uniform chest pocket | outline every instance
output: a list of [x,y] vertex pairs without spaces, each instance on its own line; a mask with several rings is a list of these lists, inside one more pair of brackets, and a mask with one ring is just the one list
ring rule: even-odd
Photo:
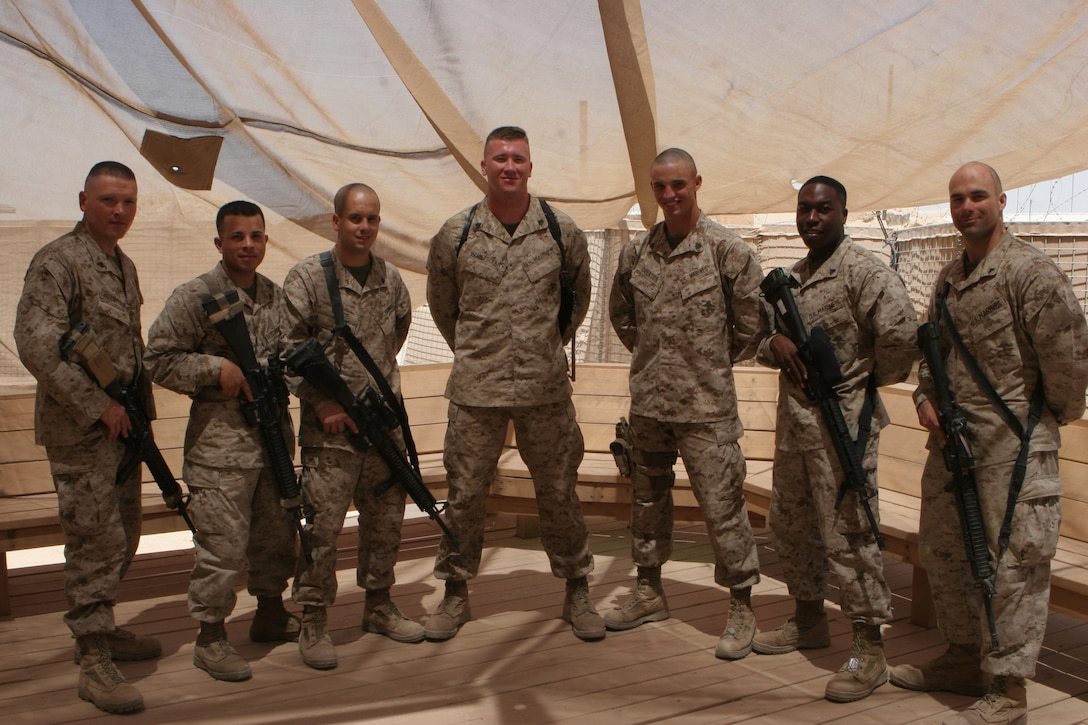
[[956,323],[961,335],[970,341],[970,349],[981,366],[990,371],[994,381],[999,380],[1021,367],[1021,357],[1014,332],[1014,319],[1011,311],[1003,300],[995,300],[984,308],[973,314],[965,325],[961,325],[960,320]]
[[639,266],[633,271],[630,279],[630,283],[633,288],[650,299],[655,299],[661,286],[662,280],[660,273],[649,269],[645,266]]
[[126,326],[130,324],[132,319],[129,311],[124,308],[113,303],[112,301],[100,299],[96,307],[96,312],[107,317],[112,321]]
[[682,299],[687,300],[701,293],[713,290],[715,291],[719,288],[718,278],[712,269],[701,269],[684,279],[681,285],[681,295]]
[[556,253],[550,255],[546,255],[538,260],[531,260],[525,264],[524,269],[531,283],[535,283],[542,279],[552,275],[557,272],[561,265],[561,261]]
[[463,268],[464,273],[472,277],[479,278],[496,285],[499,284],[506,271],[506,265],[481,257],[471,257],[465,261]]
[[803,310],[804,322],[811,328],[817,326],[822,327],[831,341],[840,364],[853,359],[857,356],[858,340],[858,332],[856,323],[844,298],[836,293],[821,300],[807,316]]

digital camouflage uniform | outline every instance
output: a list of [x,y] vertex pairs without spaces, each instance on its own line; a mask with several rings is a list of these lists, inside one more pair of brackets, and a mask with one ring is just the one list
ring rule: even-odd
[[[928,444],[930,452],[923,474],[920,538],[922,562],[930,578],[939,627],[947,642],[982,650],[982,670],[993,675],[1032,677],[1047,622],[1051,562],[1058,540],[1061,516],[1061,487],[1058,471],[1059,426],[1082,417],[1088,380],[1088,333],[1084,315],[1068,280],[1046,254],[1006,232],[997,244],[967,276],[962,256],[945,267],[938,276],[935,293],[939,295],[949,282],[947,304],[956,327],[985,375],[1022,424],[1026,423],[1032,393],[1042,383],[1044,395],[1042,417],[1032,435],[1027,473],[1016,505],[1009,545],[997,560],[993,608],[1001,650],[989,651],[988,623],[980,613],[980,600],[967,560],[954,496],[946,488],[952,476],[945,468],[939,442],[931,435]],[[1020,448],[1020,440],[1004,422],[970,374],[941,319],[941,340],[953,394],[966,417],[970,442],[977,466],[974,471],[989,547],[993,556],[998,553],[997,538],[1005,512],[1013,465]],[[936,399],[936,389],[924,363],[915,400]],[[936,301],[929,306],[929,320],[938,320]]]
[[736,440],[743,434],[732,371],[733,362],[754,356],[757,344],[769,332],[769,317],[758,293],[762,274],[756,255],[741,238],[701,214],[694,228],[673,251],[662,222],[622,249],[610,299],[610,318],[621,341],[633,354],[630,374],[632,431],[638,458],[643,458],[645,475],[634,476],[632,515],[632,558],[639,567],[659,567],[672,555],[673,505],[671,486],[660,485],[670,479],[678,448],[706,523],[715,556],[715,581],[722,586],[745,588],[759,582],[758,557],[744,499],[745,460]]
[[[403,486],[391,485],[379,498],[373,490],[390,478],[390,470],[376,450],[360,453],[345,434],[325,434],[316,411],[328,401],[303,380],[290,379],[301,402],[300,444],[302,448],[303,489],[308,509],[312,509],[312,566],[300,559],[293,590],[293,599],[300,604],[325,608],[333,604],[337,590],[336,567],[336,540],[343,526],[348,506],[353,503],[359,513],[357,583],[366,590],[389,589],[394,582],[394,569],[399,549],[406,496]],[[372,264],[364,289],[333,253],[333,258],[346,322],[382,372],[395,395],[400,396],[400,372],[395,358],[407,336],[412,315],[408,291],[396,267],[371,254]],[[324,344],[330,338],[335,319],[319,254],[300,261],[286,276],[284,287],[292,314],[291,345],[313,338]],[[356,396],[368,387],[379,388],[341,336],[325,352]],[[392,429],[390,436],[402,447],[401,431]]]
[[64,618],[75,637],[114,631],[113,609],[120,583],[136,551],[141,529],[140,465],[122,482],[114,481],[120,464],[130,457],[122,439],[107,441],[107,427],[97,422],[111,399],[80,366],[60,358],[60,338],[80,322],[87,322],[98,343],[116,368],[119,382],[127,388],[135,385],[150,420],[155,416],[150,380],[143,369],[140,309],[143,301],[134,264],[118,247],[115,259],[101,250],[80,221],[73,230],[37,251],[29,266],[17,311],[14,336],[22,362],[36,379],[35,443],[45,446],[57,494],[60,520],[66,536],[64,582],[69,609]]
[[540,515],[541,539],[555,576],[570,579],[583,577],[593,569],[587,533],[575,487],[584,447],[573,404],[563,346],[586,315],[592,290],[586,237],[566,214],[555,210],[566,254],[565,267],[577,295],[567,340],[561,338],[557,320],[560,298],[560,254],[537,198],[531,198],[528,211],[511,235],[482,201],[459,256],[456,251],[469,208],[450,218],[430,242],[427,295],[432,317],[455,355],[445,393],[450,402],[444,457],[449,489],[448,524],[460,543],[460,550],[451,550],[447,536],[442,539],[434,571],[439,579],[465,580],[477,575],[482,548],[486,500],[506,434],[508,421],[513,420],[519,451],[533,479]]
[[[223,357],[240,365],[236,355],[201,307],[210,293],[208,284],[199,277],[176,288],[150,328],[145,362],[156,383],[193,398],[184,446],[183,477],[191,493],[190,514],[195,526],[195,560],[189,588],[189,610],[192,617],[203,623],[221,622],[232,612],[236,602],[234,583],[249,561],[247,588],[253,596],[280,598],[293,571],[296,557],[295,531],[284,511],[267,452],[258,427],[247,422],[239,399],[222,395],[219,379]],[[244,317],[257,360],[264,364],[270,356],[280,357],[284,351],[281,330],[286,327],[286,303],[281,288],[257,273],[255,300],[233,284],[220,263],[209,272],[215,293],[236,289],[244,307]],[[294,440],[290,416],[285,407],[282,413],[282,429],[289,452],[293,452]]]
[[[822,601],[828,594],[828,572],[834,571],[840,584],[842,612],[857,624],[880,625],[891,619],[890,590],[884,579],[881,554],[858,496],[848,492],[836,512],[835,502],[844,474],[819,408],[784,375],[780,373],[770,523],[790,594],[799,601]],[[823,327],[831,341],[844,378],[835,388],[852,439],[858,437],[858,424],[871,374],[878,387],[904,381],[920,354],[916,345],[917,317],[904,285],[892,269],[846,236],[829,258],[813,271],[807,257],[794,264],[790,272],[802,284],[793,292],[806,328]],[[871,488],[876,491],[879,430],[890,421],[878,394],[873,407],[871,433],[861,461]],[[768,340],[760,346],[759,359],[767,365],[778,367]],[[877,496],[868,501],[878,517]]]

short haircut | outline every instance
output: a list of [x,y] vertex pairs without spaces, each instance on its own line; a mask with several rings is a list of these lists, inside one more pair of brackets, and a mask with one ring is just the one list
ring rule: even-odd
[[831,187],[835,190],[844,210],[847,208],[847,191],[844,185],[836,179],[828,176],[818,175],[809,179],[800,187],[799,191],[811,185],[820,184],[826,185]]
[[690,153],[685,150],[673,147],[666,149],[658,154],[652,163],[652,167],[657,165],[681,162],[685,162],[690,165],[691,172],[693,177],[698,175],[697,168],[694,160]]
[[343,186],[337,191],[334,197],[334,214],[338,217],[342,215],[348,196],[354,191],[359,190],[377,197],[377,193],[369,185],[359,182],[354,182]]
[[250,217],[259,216],[264,224],[265,220],[261,207],[251,202],[243,200],[236,200],[223,205],[219,210],[216,219],[216,223],[217,233],[221,236],[223,232],[223,222],[226,216],[235,216]]
[[137,180],[134,173],[127,165],[114,161],[103,161],[95,164],[90,170],[85,180],[85,188],[90,179],[102,176],[111,176],[133,181]]
[[486,154],[486,148],[491,141],[496,139],[505,141],[524,140],[528,146],[529,143],[527,134],[525,130],[516,126],[501,126],[491,131],[485,139],[484,149]]

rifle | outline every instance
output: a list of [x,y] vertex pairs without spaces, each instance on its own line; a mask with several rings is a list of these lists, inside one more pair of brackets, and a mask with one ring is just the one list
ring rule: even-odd
[[[857,442],[852,438],[843,415],[835,385],[842,380],[842,374],[830,339],[822,328],[817,326],[807,331],[790,288],[799,284],[779,267],[769,273],[761,283],[761,290],[785,326],[787,335],[794,343],[808,373],[804,389],[809,399],[817,404],[829,432],[844,475],[837,494],[835,508],[839,509],[847,491],[853,491],[863,507],[879,548],[884,550],[885,544],[870,502],[875,493],[868,484]],[[865,418],[872,415],[863,410],[861,425],[866,424]]]
[[265,368],[257,361],[242,312],[243,306],[236,290],[213,294],[203,302],[203,308],[209,319],[221,333],[237,357],[253,400],[240,400],[242,412],[250,426],[257,426],[270,460],[272,473],[278,487],[285,515],[298,533],[302,551],[308,563],[312,563],[312,553],[304,522],[305,516],[300,485],[282,428],[282,412],[288,405],[288,395],[278,357],[270,357]]
[[375,489],[375,495],[380,495],[395,483],[400,483],[419,509],[436,522],[455,548],[459,548],[459,541],[442,519],[437,501],[423,482],[419,472],[411,465],[387,431],[399,426],[399,419],[377,392],[368,386],[360,396],[355,396],[340,374],[328,359],[322,347],[316,340],[310,339],[301,344],[285,361],[286,366],[312,386],[322,395],[338,403],[350,417],[358,429],[358,433],[349,433],[348,438],[357,449],[364,452],[372,448],[376,449],[391,471],[392,478]]
[[146,464],[160,490],[167,508],[177,511],[193,534],[197,531],[187,512],[190,496],[184,492],[170,470],[154,440],[149,419],[134,390],[120,384],[114,364],[97,342],[87,323],[82,321],[60,339],[60,353],[62,358],[79,364],[98,385],[114,400],[123,406],[131,424],[129,435],[122,439],[133,455],[128,462],[119,467],[115,478],[117,485],[126,480],[142,462]]
[[942,452],[946,468],[953,476],[946,489],[954,494],[967,555],[975,582],[981,591],[989,629],[992,650],[996,651],[1000,649],[992,605],[992,600],[996,592],[991,558],[981,511],[977,486],[973,473],[975,462],[968,438],[966,418],[954,399],[939,342],[939,331],[935,323],[927,322],[918,328],[918,343],[936,387],[938,418],[946,439]]

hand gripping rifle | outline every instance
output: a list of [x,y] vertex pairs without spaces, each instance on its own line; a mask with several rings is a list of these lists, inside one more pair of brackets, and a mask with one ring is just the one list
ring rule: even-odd
[[975,462],[968,439],[966,418],[954,399],[939,342],[939,332],[936,323],[928,322],[918,328],[918,343],[936,387],[938,418],[946,439],[942,452],[947,470],[953,475],[947,490],[954,494],[967,555],[975,582],[981,591],[989,629],[992,650],[996,651],[1000,649],[992,605],[992,600],[995,594],[995,573],[992,567],[976,482],[973,473]]
[[114,364],[98,344],[85,320],[61,337],[60,351],[62,358],[79,364],[111,398],[123,406],[131,424],[131,431],[124,441],[133,453],[132,458],[118,469],[115,480],[118,484],[127,479],[141,462],[145,463],[157,484],[167,507],[178,512],[192,533],[196,531],[187,511],[190,496],[184,493],[169,468],[154,440],[149,419],[134,390],[120,385]]
[[282,428],[282,411],[287,407],[288,395],[278,357],[270,357],[265,368],[257,361],[243,313],[243,305],[235,288],[209,296],[203,303],[203,308],[209,319],[223,336],[238,359],[253,400],[241,399],[241,409],[248,423],[258,428],[270,460],[273,475],[278,487],[284,512],[298,533],[302,551],[308,563],[312,563],[312,551],[306,531],[301,488]]
[[376,488],[375,495],[380,495],[395,483],[400,483],[419,509],[436,522],[455,548],[459,548],[458,540],[440,516],[441,511],[433,495],[423,482],[419,472],[412,467],[387,430],[399,426],[399,419],[376,391],[368,386],[360,397],[355,396],[339,373],[326,356],[322,347],[316,340],[310,339],[301,344],[285,361],[286,366],[309,383],[322,395],[338,403],[350,417],[358,429],[359,434],[349,433],[348,438],[358,450],[376,449],[391,471],[392,478]]
[[[817,404],[828,430],[845,477],[840,485],[834,508],[839,509],[847,491],[853,491],[862,505],[879,548],[884,550],[885,544],[870,502],[875,493],[868,484],[857,443],[851,436],[834,387],[843,377],[830,339],[822,328],[817,326],[807,332],[791,289],[799,283],[779,267],[769,273],[760,285],[762,293],[772,305],[786,329],[787,336],[794,342],[808,373],[804,389],[809,399]],[[861,417],[872,416],[868,404]]]

